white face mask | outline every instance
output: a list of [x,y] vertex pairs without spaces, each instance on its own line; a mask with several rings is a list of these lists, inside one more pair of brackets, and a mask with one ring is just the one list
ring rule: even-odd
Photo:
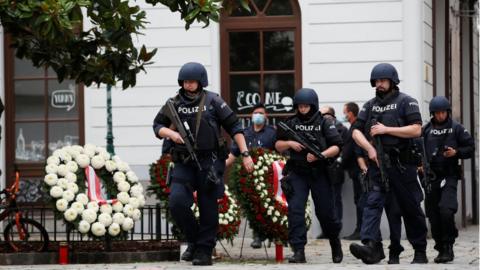
[[259,113],[254,113],[252,116],[252,122],[257,125],[260,125],[265,123],[265,116],[263,114]]

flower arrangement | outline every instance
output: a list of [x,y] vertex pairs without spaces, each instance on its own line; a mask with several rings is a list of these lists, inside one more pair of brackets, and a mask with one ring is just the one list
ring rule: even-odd
[[[234,193],[240,202],[241,207],[253,230],[258,233],[261,238],[270,240],[276,242],[286,243],[288,236],[288,218],[287,220],[288,208],[286,202],[282,197],[277,195],[274,190],[276,181],[272,164],[276,161],[285,162],[285,158],[276,152],[271,150],[260,148],[254,148],[249,151],[254,163],[254,171],[250,174],[243,168],[241,157],[236,160],[230,175],[230,184]],[[306,217],[307,229],[311,224],[311,213],[309,203],[307,203],[306,212]]]
[[[108,234],[112,238],[124,238],[129,231],[134,227],[134,222],[139,220],[141,216],[140,208],[145,205],[145,198],[143,194],[143,188],[136,174],[130,169],[129,165],[117,156],[112,157],[104,148],[89,144],[84,146],[74,145],[55,150],[52,155],[48,157],[45,169],[44,186],[51,198],[58,217],[63,218],[66,223],[71,223],[80,233],[89,235],[94,238],[102,238]],[[101,194],[103,189],[105,194]]]
[[[240,219],[239,206],[229,191],[227,186],[225,186],[225,191],[223,197],[218,200],[219,222],[219,228],[217,234],[217,239],[223,240],[224,239],[232,242],[234,237],[238,234],[241,220]],[[168,209],[168,197],[170,193],[170,189],[167,185],[167,181],[168,167],[173,164],[170,155],[163,155],[157,162],[150,165],[150,185],[147,189],[153,194],[155,194],[159,201],[163,203],[165,209]],[[196,217],[199,218],[199,214],[198,207],[196,203],[196,194],[194,194],[194,203],[191,207]]]

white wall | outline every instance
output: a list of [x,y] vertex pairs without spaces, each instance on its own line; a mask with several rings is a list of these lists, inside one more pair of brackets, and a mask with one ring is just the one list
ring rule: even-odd
[[[197,24],[191,26],[190,30],[186,31],[178,13],[173,13],[162,5],[152,6],[140,1],[138,2],[147,13],[146,20],[150,22],[136,41],[139,47],[144,43],[150,51],[155,48],[159,50],[153,59],[154,63],[146,67],[147,73],[140,73],[137,78],[137,85],[133,88],[122,91],[120,86],[112,91],[113,117],[113,129],[115,149],[116,154],[129,163],[134,171],[144,180],[149,179],[148,172],[148,164],[152,163],[159,158],[161,151],[161,141],[154,136],[152,128],[153,120],[158,111],[168,98],[174,95],[178,89],[177,78],[178,71],[184,63],[192,61],[200,62],[205,65],[209,74],[210,85],[208,89],[219,93],[219,48],[218,25],[212,22],[207,29]],[[99,145],[105,145],[106,128],[106,104],[105,85],[99,89],[95,86],[85,89],[85,132],[86,142],[93,143]]]

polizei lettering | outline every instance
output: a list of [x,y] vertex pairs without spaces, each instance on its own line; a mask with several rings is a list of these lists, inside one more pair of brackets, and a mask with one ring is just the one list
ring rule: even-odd
[[393,110],[397,109],[397,104],[390,104],[382,107],[377,105],[376,105],[372,107],[372,111],[375,112],[379,112],[381,113],[386,111]]
[[[188,114],[197,113],[198,111],[199,106],[195,106],[197,107],[178,107],[178,113],[184,114]],[[203,111],[206,111],[206,106],[204,106]]]
[[453,128],[448,128],[444,129],[432,129],[430,132],[431,134],[436,135],[441,135],[449,133],[449,134],[453,132]]
[[300,131],[319,131],[321,130],[321,126],[320,125],[316,126],[312,125],[295,125],[295,130]]

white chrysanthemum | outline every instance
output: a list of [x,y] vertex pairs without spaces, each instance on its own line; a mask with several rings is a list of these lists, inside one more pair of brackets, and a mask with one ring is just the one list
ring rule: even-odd
[[74,194],[78,193],[79,189],[77,184],[75,183],[67,183],[66,189],[72,191]]
[[84,210],[84,205],[82,203],[78,202],[73,202],[71,206],[71,209],[73,209],[77,211],[77,214],[82,214]]
[[76,162],[74,161],[69,161],[66,165],[66,167],[68,170],[69,171],[73,173],[74,173],[78,170],[78,166]]
[[100,222],[96,222],[91,225],[91,230],[94,235],[98,237],[105,235],[106,231],[106,230],[105,226],[101,223]]
[[56,165],[57,167],[60,163],[60,159],[56,156],[51,156],[47,158],[47,163],[48,165],[52,164],[50,165]]
[[128,171],[126,174],[127,177],[130,182],[134,183],[138,182],[138,178],[136,174],[134,174],[136,173],[132,171]]
[[84,149],[82,146],[78,145],[73,145],[72,148],[73,150],[81,153],[85,150]]
[[135,197],[139,197],[139,195],[143,194],[143,187],[140,183],[136,183],[138,184],[133,185],[130,190],[130,194]]
[[68,169],[67,169],[65,164],[60,164],[57,168],[57,173],[58,175],[63,177],[69,172]]
[[98,216],[98,221],[104,225],[106,227],[107,227],[112,223],[112,219],[111,215],[104,213],[103,213]]
[[50,195],[54,198],[59,198],[63,196],[63,189],[59,186],[53,186],[50,190]]
[[68,161],[72,160],[71,156],[64,150],[62,149],[58,149],[56,150],[51,154],[54,156],[55,156],[64,161]]
[[115,171],[117,167],[115,162],[111,160],[107,160],[105,163],[105,167],[107,171],[111,172]]
[[128,204],[127,203],[124,207],[123,212],[126,216],[131,217],[132,217],[134,209],[132,205]]
[[129,165],[126,162],[120,161],[118,162],[117,163],[117,168],[119,171],[126,172],[130,170],[130,169]]
[[118,155],[116,155],[112,157],[112,160],[116,162],[116,163],[122,160],[121,159]]
[[[122,212],[123,210],[123,204],[119,201],[115,202],[112,206],[112,208],[115,212],[119,213],[117,212]],[[117,197],[118,199],[118,194]]]
[[105,160],[101,156],[97,155],[93,157],[92,156],[91,163],[93,168],[98,169],[102,168],[105,164]]
[[108,233],[112,236],[116,236],[120,233],[121,229],[120,230],[120,225],[116,223],[112,223],[109,227],[108,229]]
[[61,212],[64,212],[68,207],[68,201],[64,199],[60,199],[56,201],[56,209]]
[[127,204],[129,201],[130,195],[129,197],[128,193],[124,192],[121,192],[117,194],[117,199],[123,204]]
[[274,216],[272,219],[272,220],[275,224],[278,220],[278,218]]
[[123,213],[115,213],[113,216],[112,221],[113,219],[113,223],[118,223],[116,224],[122,225],[125,219],[125,217]]
[[102,206],[101,204],[100,211],[102,213],[109,214],[109,215],[111,214],[113,210],[111,205],[109,204],[103,204]]
[[113,178],[114,182],[118,183],[121,182],[126,181],[126,177],[124,173],[122,172],[115,172]]
[[129,203],[127,204],[129,204],[135,209],[139,208],[139,205],[140,203],[138,199],[134,197],[130,197],[129,199]]
[[90,148],[85,148],[84,150],[84,154],[88,156],[89,158],[93,158],[95,155],[95,150]]
[[87,209],[82,212],[82,219],[91,224],[92,223],[96,221],[97,217],[97,216],[96,212],[92,209]]
[[100,152],[98,155],[102,157],[105,161],[110,160],[111,154],[106,151],[104,152]]
[[131,217],[132,217],[133,220],[136,221],[140,220],[141,215],[141,211],[138,209],[134,209]]
[[47,174],[46,176],[45,174],[44,181],[45,183],[50,186],[54,186],[56,185],[58,180],[58,176],[55,174]]
[[67,209],[64,213],[64,217],[67,221],[71,222],[75,220],[76,219],[78,215],[76,210],[72,208]]
[[90,159],[88,155],[84,154],[79,154],[75,159],[79,167],[84,168],[88,167],[90,164]]
[[141,195],[137,197],[137,198],[139,202],[139,207],[143,207],[145,204],[146,203],[144,195]]
[[81,193],[76,196],[76,201],[82,203],[85,207],[88,204],[89,200],[86,194],[82,193]]
[[69,202],[74,200],[75,196],[75,194],[70,190],[65,190],[62,195],[62,198],[68,201]]
[[122,181],[117,183],[117,189],[121,192],[128,192],[130,189],[130,184],[126,181]]
[[67,186],[68,182],[65,178],[61,178],[57,180],[57,185],[61,187],[63,188],[61,189],[65,189],[63,190],[67,189]]
[[264,171],[263,170],[259,170],[258,172],[258,176],[259,174],[260,176],[264,174]]
[[275,216],[279,217],[280,215],[280,213],[277,209],[274,214],[275,214]]
[[85,234],[89,232],[90,228],[90,223],[84,220],[81,220],[79,224],[78,229],[80,233]]
[[74,183],[77,181],[77,175],[75,173],[69,172],[68,172],[66,176],[65,175],[65,179],[69,182]]
[[134,222],[132,218],[128,217],[126,217],[122,225],[122,229],[125,231],[128,231],[132,229],[134,225]]
[[87,205],[87,208],[90,209],[95,210],[93,211],[98,212],[99,208],[99,207],[98,203],[94,201],[90,201]]
[[55,164],[48,164],[45,168],[45,172],[48,174],[56,174],[58,169],[58,166]]

